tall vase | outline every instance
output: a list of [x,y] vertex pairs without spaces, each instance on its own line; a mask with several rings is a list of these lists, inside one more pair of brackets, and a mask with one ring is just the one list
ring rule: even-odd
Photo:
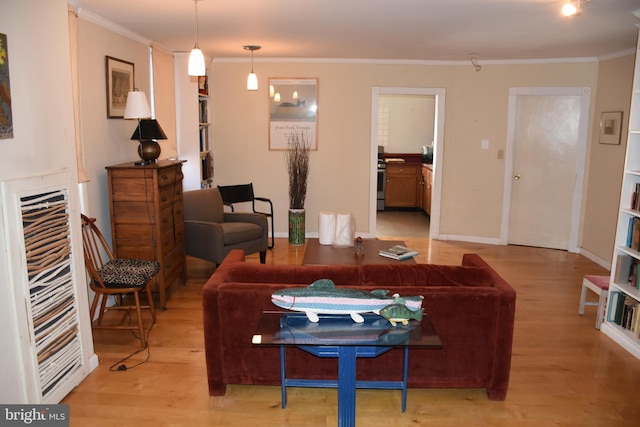
[[288,215],[289,223],[289,244],[294,245],[303,245],[305,242],[305,209],[289,209]]

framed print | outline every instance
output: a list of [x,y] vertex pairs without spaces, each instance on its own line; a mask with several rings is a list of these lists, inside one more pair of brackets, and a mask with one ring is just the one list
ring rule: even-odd
[[132,63],[108,56],[106,56],[106,75],[107,97],[107,116],[109,119],[114,118],[124,118],[124,114],[128,92],[134,90],[134,64]]
[[601,115],[599,144],[606,144],[619,145],[621,141],[622,115],[622,111],[617,111],[613,112],[603,112]]
[[11,98],[11,92],[9,74],[9,58],[8,53],[7,38],[6,34],[0,33],[0,139],[13,139],[13,122]]
[[318,78],[269,78],[269,150],[288,150],[288,138],[293,134],[303,133],[308,142],[310,150],[317,150]]

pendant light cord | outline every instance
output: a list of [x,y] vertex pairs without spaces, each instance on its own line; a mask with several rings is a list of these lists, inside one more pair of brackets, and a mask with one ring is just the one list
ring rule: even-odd
[[195,48],[199,49],[198,40],[198,11],[197,4],[198,0],[194,0],[195,6],[195,13],[196,33]]

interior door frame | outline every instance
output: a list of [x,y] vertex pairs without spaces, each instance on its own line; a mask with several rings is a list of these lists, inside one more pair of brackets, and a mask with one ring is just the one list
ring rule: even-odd
[[501,244],[507,245],[509,241],[509,231],[515,155],[514,157],[516,123],[516,109],[518,96],[580,96],[580,115],[578,129],[578,135],[576,151],[576,175],[572,201],[571,223],[568,244],[568,251],[575,253],[579,252],[578,239],[582,214],[582,205],[584,182],[584,173],[588,140],[591,89],[587,87],[519,87],[521,88],[509,88],[508,116],[507,139],[505,161],[505,167],[501,234],[500,238]]
[[433,168],[433,177],[434,185],[432,191],[432,200],[429,233],[430,238],[435,239],[439,238],[440,204],[442,185],[442,170],[441,166],[444,138],[445,96],[445,88],[386,87],[372,87],[371,116],[371,129],[370,174],[369,217],[369,234],[375,237],[376,233],[376,208],[378,139],[378,112],[380,95],[416,95],[435,96],[434,139]]

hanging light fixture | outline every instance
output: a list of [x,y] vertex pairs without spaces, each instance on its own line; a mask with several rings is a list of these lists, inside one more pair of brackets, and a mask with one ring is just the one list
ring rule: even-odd
[[259,50],[262,46],[251,45],[242,46],[245,50],[251,51],[251,71],[248,76],[247,83],[247,90],[254,91],[258,90],[258,82],[257,77],[253,69],[253,58],[255,50]]
[[577,16],[581,15],[582,9],[581,4],[589,2],[591,0],[566,0],[561,9],[562,15],[566,17]]
[[188,67],[188,74],[191,76],[206,76],[205,62],[203,54],[199,47],[198,42],[198,21],[197,2],[203,0],[194,0],[195,6],[196,37],[195,43],[194,47],[189,56]]

